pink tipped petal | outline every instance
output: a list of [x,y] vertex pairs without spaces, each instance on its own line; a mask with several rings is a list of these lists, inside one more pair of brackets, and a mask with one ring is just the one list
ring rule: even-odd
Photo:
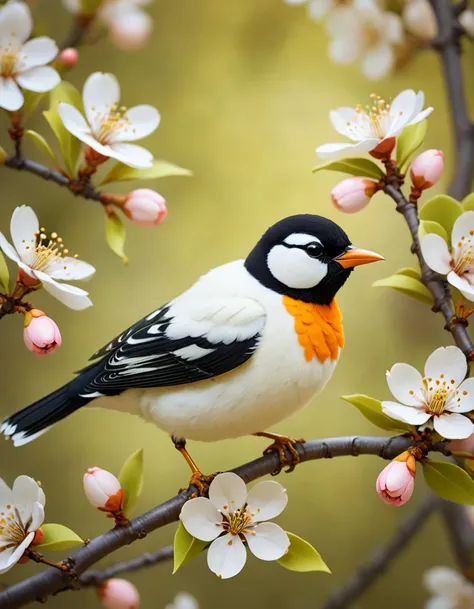
[[25,89],[35,92],[46,92],[52,90],[60,83],[61,79],[58,73],[54,68],[47,66],[41,66],[32,68],[16,76],[16,80],[19,85]]
[[250,550],[258,559],[266,561],[271,561],[280,559],[287,551],[290,545],[290,542],[287,534],[281,527],[271,522],[264,522],[255,526],[252,531],[245,535]]
[[114,104],[118,103],[120,98],[120,87],[117,79],[113,74],[107,73],[95,72],[88,77],[84,85],[83,92],[83,97],[84,107],[87,118],[93,129],[98,125],[98,115],[108,114]]
[[20,255],[23,261],[27,264],[32,261],[32,247],[36,242],[35,233],[39,232],[39,222],[35,213],[31,207],[24,205],[15,209],[12,215],[10,226],[10,231],[15,248]]
[[458,388],[457,396],[452,400],[447,408],[447,410],[454,412],[461,413],[469,412],[474,410],[474,378],[465,379]]
[[433,425],[435,430],[442,436],[447,439],[464,439],[469,437],[474,431],[474,424],[465,416],[461,414],[445,412],[445,413],[438,417],[433,417]]
[[254,515],[252,519],[256,522],[270,520],[279,515],[285,508],[288,502],[288,496],[283,486],[279,482],[268,480],[257,483],[249,492],[247,500],[248,509]]
[[234,536],[229,533],[213,541],[207,552],[207,561],[210,570],[222,579],[227,579],[235,576],[242,570],[246,562],[246,551],[243,543],[238,536]]
[[15,111],[20,109],[24,102],[23,94],[18,86],[12,78],[5,78],[0,76],[0,108],[10,111]]
[[430,268],[435,271],[443,275],[446,275],[450,273],[452,269],[451,265],[452,257],[445,240],[441,236],[431,233],[422,238],[421,243],[421,248],[423,257]]
[[222,522],[222,516],[210,500],[202,497],[198,497],[190,500],[185,503],[180,514],[180,518],[183,525],[190,535],[203,541],[212,541],[222,532],[222,528],[219,526]]
[[435,350],[428,358],[425,365],[425,377],[430,377],[438,380],[442,374],[448,381],[455,380],[451,384],[457,387],[462,382],[466,375],[467,371],[467,366],[466,359],[463,353],[458,347],[453,346],[441,347]]
[[474,211],[467,211],[459,216],[456,220],[454,224],[451,237],[453,245],[454,246],[460,241],[464,239],[469,239],[471,235],[471,231],[474,231]]
[[148,136],[156,130],[160,122],[160,115],[157,109],[150,105],[141,105],[132,108],[127,111],[124,118],[127,120],[128,124],[124,129],[117,131],[113,138],[113,142],[122,142],[138,140]]
[[424,412],[425,411],[414,407],[401,405],[394,402],[384,401],[382,404],[382,411],[388,416],[397,420],[413,425],[422,425],[429,419],[431,415]]
[[422,375],[413,367],[404,363],[396,363],[391,369],[386,378],[390,390],[395,399],[407,406],[416,406],[420,405],[421,399],[420,395],[422,388]]
[[415,480],[412,476],[409,482],[408,482],[404,491],[400,497],[400,505],[404,505],[407,501],[408,502],[411,497],[413,493],[415,484]]
[[215,507],[221,512],[227,514],[243,507],[247,499],[247,491],[246,486],[242,478],[231,472],[227,472],[217,475],[211,484],[209,490],[209,499]]
[[387,474],[385,484],[386,490],[391,494],[405,488],[413,477],[407,467],[406,462],[396,461],[392,461],[390,465],[387,468]]
[[144,169],[152,167],[153,161],[153,155],[147,150],[141,146],[125,143],[116,142],[110,145],[111,151],[110,156],[118,160],[131,167],[139,169]]
[[51,62],[57,55],[59,50],[54,40],[46,36],[42,36],[40,37],[34,38],[25,43],[21,49],[20,55],[21,65],[21,71],[23,71],[33,67],[42,66]]

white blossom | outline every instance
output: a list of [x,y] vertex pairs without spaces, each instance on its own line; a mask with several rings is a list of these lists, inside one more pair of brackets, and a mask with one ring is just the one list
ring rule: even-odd
[[158,126],[160,122],[160,115],[157,109],[150,105],[141,105],[128,109],[123,106],[119,106],[120,92],[120,87],[115,75],[96,72],[89,76],[84,85],[83,92],[83,100],[86,118],[72,105],[62,102],[58,106],[58,111],[62,121],[67,130],[84,143],[102,156],[114,158],[129,166],[137,168],[147,168],[152,166],[153,155],[143,147],[128,143],[141,139],[151,134]]
[[49,237],[40,230],[39,221],[33,209],[27,206],[20,206],[15,209],[11,219],[10,230],[14,248],[7,240],[4,235],[0,232],[0,247],[5,255],[15,262],[23,273],[32,280],[30,284],[42,283],[45,290],[65,305],[76,310],[82,310],[92,305],[87,292],[79,288],[63,283],[59,283],[55,280],[79,280],[88,278],[95,273],[95,268],[89,264],[76,258],[68,256],[68,250],[64,248],[61,238],[54,233]]
[[179,592],[175,597],[172,603],[166,605],[165,609],[199,609],[199,605],[196,599],[190,594],[186,592]]
[[15,481],[11,490],[0,477],[0,574],[5,573],[20,560],[34,539],[35,533],[40,527],[44,520],[45,495],[37,483],[29,476],[21,475]]
[[371,104],[364,109],[360,104],[354,108],[346,107],[341,107],[330,112],[330,120],[334,130],[353,141],[346,143],[331,143],[322,145],[315,149],[317,154],[321,159],[331,159],[340,157],[356,156],[362,153],[380,151],[386,146],[393,147],[395,138],[401,133],[406,126],[418,123],[426,118],[433,111],[432,106],[423,110],[424,100],[423,92],[416,93],[412,90],[404,90],[389,104],[375,94],[371,95]]
[[474,608],[474,585],[463,577],[461,574],[450,568],[441,566],[430,568],[424,575],[424,585],[433,596],[425,603],[425,609],[470,609]]
[[430,355],[426,362],[423,376],[413,367],[404,363],[396,363],[387,374],[387,383],[392,394],[398,402],[386,401],[382,402],[382,409],[384,413],[393,418],[412,425],[422,425],[432,419],[434,428],[442,437],[449,439],[461,439],[469,437],[474,431],[474,426],[470,419],[463,414],[474,410],[474,377],[464,380],[467,373],[467,365],[465,356],[457,346],[440,347]]
[[421,239],[421,248],[424,259],[430,268],[443,275],[447,275],[448,282],[459,290],[466,299],[474,302],[474,211],[467,211],[457,218],[451,234],[451,249],[442,237],[432,232]]
[[10,111],[17,111],[23,106],[24,100],[21,88],[36,92],[46,92],[59,85],[60,79],[58,72],[46,64],[52,61],[58,53],[58,48],[56,44],[50,37],[42,36],[28,40],[32,31],[32,20],[30,10],[25,2],[11,1],[4,6],[0,8],[0,107]]
[[245,543],[257,558],[267,561],[279,560],[287,551],[290,543],[287,534],[277,525],[267,521],[279,515],[287,505],[288,498],[285,490],[279,483],[272,481],[264,481],[255,485],[248,493],[244,481],[234,473],[224,473],[216,476],[209,488],[209,498],[199,497],[186,502],[181,511],[180,518],[187,531],[194,537],[203,541],[212,542],[207,553],[208,567],[223,580],[237,575],[245,565],[246,559]]

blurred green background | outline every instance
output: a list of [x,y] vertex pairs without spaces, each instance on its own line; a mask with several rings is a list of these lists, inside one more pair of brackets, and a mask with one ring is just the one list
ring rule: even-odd
[[[389,98],[405,88],[424,89],[428,104],[435,107],[425,145],[445,150],[448,179],[452,162],[448,114],[439,64],[433,52],[422,53],[399,72],[376,84],[363,80],[357,65],[342,68],[331,64],[326,55],[327,39],[321,28],[307,19],[304,8],[291,8],[279,0],[244,0],[221,2],[214,0],[157,0],[150,8],[156,24],[153,39],[143,51],[126,54],[104,40],[81,51],[81,61],[71,78],[79,88],[92,70],[111,71],[120,78],[124,104],[154,103],[162,114],[162,125],[147,143],[157,156],[192,169],[195,176],[140,184],[158,189],[168,200],[169,216],[163,226],[147,230],[128,224],[126,249],[131,261],[127,268],[106,248],[101,207],[24,173],[2,170],[0,225],[6,233],[13,208],[24,203],[33,206],[47,230],[60,233],[70,250],[97,266],[97,274],[88,285],[95,307],[82,312],[72,312],[41,292],[33,302],[59,323],[64,345],[53,357],[37,359],[24,349],[20,317],[9,317],[2,320],[1,417],[9,414],[56,388],[85,363],[90,354],[134,321],[181,292],[209,268],[246,255],[264,230],[275,221],[290,214],[308,212],[330,216],[345,228],[355,244],[383,253],[386,263],[357,270],[338,298],[344,315],[347,344],[332,382],[309,408],[281,424],[276,431],[305,438],[380,433],[338,396],[361,391],[382,399],[389,396],[383,373],[396,361],[407,361],[420,367],[431,350],[450,341],[441,321],[428,308],[396,293],[370,288],[373,281],[413,262],[406,227],[388,199],[378,194],[366,211],[354,216],[339,215],[330,204],[329,191],[341,176],[334,174],[311,175],[315,145],[337,139],[327,119],[330,108],[364,102],[372,91]],[[331,568],[334,575],[293,573],[250,557],[243,574],[225,583],[209,572],[204,556],[172,577],[169,563],[130,576],[140,589],[143,609],[164,607],[180,589],[195,594],[203,609],[254,607],[317,607],[371,552],[373,547],[389,538],[402,518],[415,509],[426,489],[420,474],[414,498],[404,509],[386,507],[375,494],[375,478],[385,464],[375,457],[346,458],[304,464],[289,476],[279,478],[289,491],[289,506],[277,522],[315,544]],[[89,506],[83,494],[81,479],[86,468],[97,465],[117,473],[127,456],[142,446],[145,451],[145,487],[137,509],[141,512],[169,498],[187,482],[189,471],[164,432],[127,415],[85,408],[33,443],[17,450],[9,443],[0,443],[1,476],[9,482],[23,472],[41,480],[47,495],[47,521],[64,523],[89,539],[106,530],[110,522]],[[426,597],[421,585],[422,573],[433,564],[452,564],[445,535],[436,517],[362,600],[360,607],[420,607]],[[266,443],[254,437],[208,445],[191,443],[190,450],[204,472],[223,470],[257,457]],[[174,524],[111,556],[105,564],[163,546],[173,540]],[[57,2],[43,0],[36,10],[59,39],[71,18],[63,10],[47,13]],[[99,605],[92,590],[50,599],[51,609],[66,605],[72,609]],[[1,579],[10,584],[42,569],[38,564],[17,567]],[[28,125],[50,138],[49,127],[39,114]],[[466,69],[467,90],[473,90],[474,71]],[[6,145],[6,118],[2,117],[1,144]],[[469,49],[465,61],[472,68],[473,54]],[[115,192],[127,192],[126,183]]]

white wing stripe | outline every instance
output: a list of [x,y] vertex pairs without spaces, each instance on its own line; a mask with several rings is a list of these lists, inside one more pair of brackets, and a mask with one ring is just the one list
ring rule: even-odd
[[200,347],[197,345],[193,344],[174,351],[173,350],[173,354],[186,360],[191,361],[201,358],[213,352],[217,349],[208,349]]

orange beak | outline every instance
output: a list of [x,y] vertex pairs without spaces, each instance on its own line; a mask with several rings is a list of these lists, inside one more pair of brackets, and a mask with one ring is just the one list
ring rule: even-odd
[[359,249],[351,246],[347,251],[333,260],[337,261],[343,268],[352,268],[356,266],[384,260],[384,257],[374,252],[367,250]]

